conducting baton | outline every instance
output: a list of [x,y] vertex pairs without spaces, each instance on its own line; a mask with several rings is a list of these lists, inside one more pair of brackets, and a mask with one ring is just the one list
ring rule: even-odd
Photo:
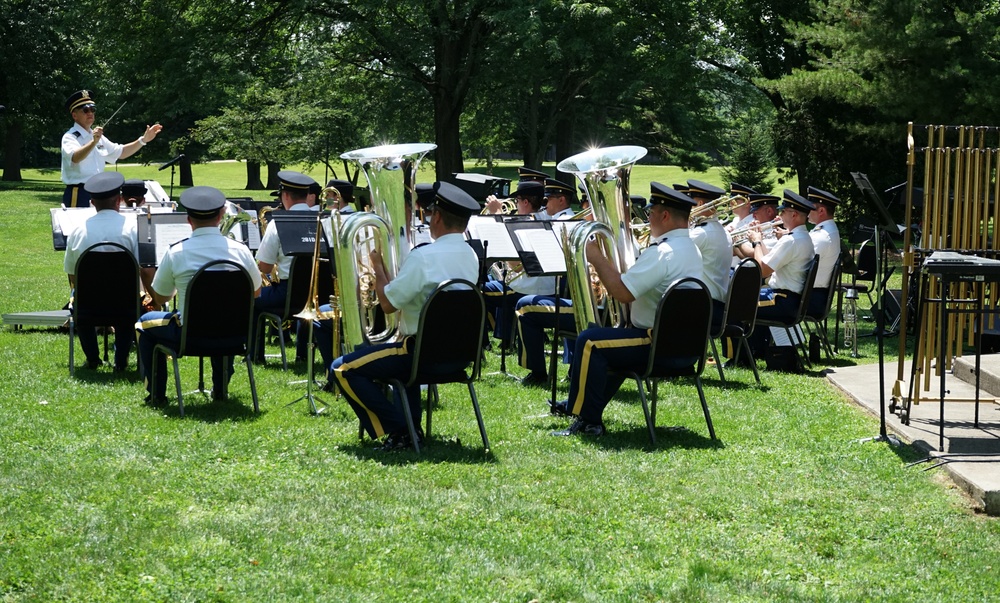
[[127,100],[126,99],[119,107],[105,122],[101,127],[106,128],[108,124],[110,124],[112,120],[123,107],[127,104]]

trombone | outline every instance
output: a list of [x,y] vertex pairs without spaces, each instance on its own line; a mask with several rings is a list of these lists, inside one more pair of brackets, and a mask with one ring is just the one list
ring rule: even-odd
[[693,226],[701,223],[708,219],[711,213],[716,212],[727,215],[731,213],[737,208],[742,206],[749,202],[747,197],[737,194],[731,194],[722,196],[712,201],[696,207],[691,210],[689,220],[689,224]]

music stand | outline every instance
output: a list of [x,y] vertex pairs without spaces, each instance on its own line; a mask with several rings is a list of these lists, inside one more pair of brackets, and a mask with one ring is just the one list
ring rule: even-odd
[[190,236],[192,229],[187,220],[187,213],[183,212],[157,213],[150,213],[138,216],[137,227],[139,254],[139,265],[145,267],[158,266],[171,245]]
[[[488,265],[498,261],[502,262],[502,314],[506,316],[510,304],[507,281],[508,269],[506,262],[519,259],[516,247],[501,215],[493,216],[473,216],[470,220],[468,228],[470,239],[482,241],[484,253],[484,263]],[[506,347],[501,345],[501,357],[500,374],[515,377],[506,372]],[[509,329],[513,325],[507,325]]]
[[[328,253],[325,229],[316,227],[321,218],[315,212],[289,211],[274,211],[270,228],[277,228],[278,235],[282,250],[287,255],[313,256],[316,251],[318,236],[319,238],[319,258]],[[314,321],[318,319],[318,304],[316,308],[317,315],[302,314],[309,305],[309,299],[306,306],[295,318],[307,321],[308,326],[306,363],[307,367],[306,392],[285,406],[291,406],[303,400],[308,400],[311,414],[319,415],[327,405],[313,393],[313,388],[316,384],[314,378],[313,335]],[[302,383],[302,381],[292,381],[291,385]]]
[[552,403],[556,401],[557,380],[554,367],[558,344],[561,279],[567,271],[564,253],[552,221],[527,221],[505,223],[526,274],[530,276],[555,276],[554,301],[555,306],[553,336],[553,356],[551,361]]
[[[888,258],[883,238],[889,238],[889,233],[894,232],[898,235],[901,231],[865,174],[852,171],[851,176],[863,194],[868,208],[874,211],[876,219],[873,238],[876,246],[877,265],[874,284],[877,288],[876,334],[879,358],[880,434],[876,437],[862,439],[861,441],[887,442],[895,446],[899,445],[898,439],[887,434],[886,416],[884,362],[885,317],[884,299],[886,284],[882,276],[888,266]],[[905,331],[901,330],[900,335],[905,337]]]

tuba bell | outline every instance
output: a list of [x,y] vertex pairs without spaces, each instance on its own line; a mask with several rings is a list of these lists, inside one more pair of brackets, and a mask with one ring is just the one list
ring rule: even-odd
[[396,315],[385,316],[385,327],[380,331],[376,325],[377,301],[375,297],[374,270],[370,263],[369,252],[377,248],[384,258],[386,271],[391,280],[413,244],[419,222],[413,197],[414,184],[420,162],[427,153],[436,148],[434,144],[414,143],[365,148],[343,153],[340,158],[354,162],[364,173],[369,187],[371,212],[355,212],[345,218],[334,238],[334,250],[343,327],[343,345],[347,353],[362,345],[390,341],[396,335]]
[[648,153],[645,148],[637,146],[617,146],[589,150],[563,160],[557,166],[557,170],[574,174],[589,196],[595,221],[577,225],[566,241],[570,248],[566,250],[567,268],[567,279],[577,330],[581,331],[593,324],[603,324],[598,318],[599,307],[603,300],[611,327],[628,325],[628,309],[608,295],[604,300],[598,299],[592,286],[586,253],[586,242],[595,238],[601,243],[604,253],[623,275],[633,265],[638,255],[638,246],[632,233],[629,188],[629,179],[632,166]]

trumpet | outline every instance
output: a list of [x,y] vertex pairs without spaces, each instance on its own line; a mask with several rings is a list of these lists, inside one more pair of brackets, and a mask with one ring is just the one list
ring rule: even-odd
[[736,208],[744,205],[749,201],[746,196],[735,194],[731,194],[722,196],[712,201],[696,207],[691,210],[689,220],[689,225],[696,225],[708,219],[711,213],[715,212],[728,215]]
[[490,202],[488,201],[483,207],[481,211],[481,215],[492,215],[496,213],[503,215],[513,215],[517,213],[517,202],[516,198],[508,198],[504,199],[496,199],[500,204],[499,211],[495,212],[490,210]]
[[759,231],[764,236],[770,233],[774,228],[783,224],[781,218],[776,218],[772,221],[745,227],[741,229],[736,230],[731,233],[731,237],[733,242],[733,246],[738,246],[747,241],[751,231]]

